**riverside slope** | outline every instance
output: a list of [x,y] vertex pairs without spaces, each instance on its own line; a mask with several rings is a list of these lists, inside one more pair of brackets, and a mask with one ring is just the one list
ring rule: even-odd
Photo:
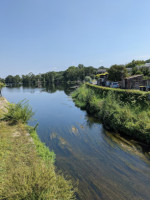
[[104,124],[105,128],[115,132],[119,132],[122,135],[128,136],[144,144],[150,145],[150,102],[147,97],[148,97],[148,93],[137,91],[127,91],[119,89],[120,90],[97,86],[89,84],[84,84],[73,93],[72,96],[77,106],[87,110],[91,114],[92,114],[100,120]]
[[15,200],[19,200],[23,199],[28,200],[36,200],[40,199],[59,200],[59,199],[66,200],[75,199],[73,187],[70,181],[65,180],[63,176],[55,172],[55,168],[52,157],[53,153],[49,152],[48,147],[47,149],[43,143],[41,143],[34,129],[22,123],[12,124],[8,121],[7,122],[2,119],[7,110],[6,108],[8,104],[7,100],[1,97],[0,100],[0,119],[1,117],[0,126],[0,153],[1,165],[0,178],[1,176],[0,185],[0,199]]

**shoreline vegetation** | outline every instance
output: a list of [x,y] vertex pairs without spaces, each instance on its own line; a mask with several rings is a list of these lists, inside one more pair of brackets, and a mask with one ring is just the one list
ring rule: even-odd
[[54,164],[55,160],[55,153],[49,150],[40,140],[36,132],[36,128],[28,126],[26,123],[32,115],[32,112],[26,103],[20,102],[17,104],[12,104],[8,103],[6,99],[0,96],[0,156],[1,160],[0,163],[1,167],[0,176],[0,199],[11,200],[22,200],[20,199],[31,200],[43,199],[50,200],[71,200],[75,199],[76,187],[72,184],[71,180],[63,176],[61,172],[57,172]]
[[87,83],[82,85],[76,90],[72,93],[72,97],[76,105],[82,109],[86,109],[88,113],[93,115],[101,121],[106,129],[111,131],[118,132],[122,135],[129,137],[143,144],[150,145],[150,99],[149,101],[150,92],[145,93],[145,92],[134,90],[126,90],[110,88],[103,87]]

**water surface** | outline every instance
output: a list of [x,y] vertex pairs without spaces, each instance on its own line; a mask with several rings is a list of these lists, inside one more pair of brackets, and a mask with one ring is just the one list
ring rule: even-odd
[[7,98],[11,102],[17,102],[23,99],[27,98],[35,113],[34,117],[35,121],[30,122],[31,126],[39,122],[39,126],[37,131],[40,138],[48,147],[56,153],[56,166],[66,174],[70,176],[75,180],[79,180],[79,184],[78,199],[89,200],[150,200],[150,163],[148,154],[142,152],[140,147],[136,148],[133,144],[120,137],[119,134],[115,135],[104,130],[103,126],[94,119],[87,115],[86,111],[83,111],[76,107],[69,94],[70,90],[66,87],[58,87],[53,86],[48,88],[25,88],[21,87],[17,88],[3,88],[3,96]]

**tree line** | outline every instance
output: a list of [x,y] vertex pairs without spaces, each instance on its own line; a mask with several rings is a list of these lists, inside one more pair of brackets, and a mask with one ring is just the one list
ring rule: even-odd
[[[139,74],[144,74],[142,75],[146,78],[150,78],[150,72],[148,68],[144,67],[140,69],[137,68],[138,65],[142,65],[146,63],[150,63],[150,59],[145,61],[143,60],[133,60],[132,62],[128,63],[125,65],[116,65],[118,64],[113,65],[109,68],[102,66],[98,68],[91,66],[86,67],[82,64],[80,64],[76,67],[77,66],[70,66],[67,70],[58,72],[52,71],[46,73],[35,75],[31,72],[29,74],[20,76],[18,75],[14,75],[16,76],[9,75],[4,79],[0,78],[0,82],[2,82],[8,84],[12,84],[16,85],[20,84],[27,85],[31,85],[35,86],[40,84],[44,85],[51,84],[58,84],[64,82],[64,83],[69,82],[81,82],[85,80],[91,80],[88,78],[94,79],[95,78],[97,73],[98,73],[98,69],[106,69],[109,74],[108,79],[112,81],[120,81],[124,78],[128,76]],[[127,70],[130,68],[130,71]]]
[[77,66],[79,67],[71,66],[66,70],[57,72],[53,71],[41,74],[35,75],[32,72],[26,75],[22,75],[21,77],[18,75],[15,76],[9,75],[3,80],[1,80],[7,84],[17,84],[21,83],[24,85],[36,85],[41,83],[44,84],[49,84],[53,83],[55,84],[63,82],[82,81],[84,80],[86,76],[90,76],[91,78],[95,78],[94,77],[97,72],[97,68],[91,67],[93,66],[85,67],[84,65],[80,64]]

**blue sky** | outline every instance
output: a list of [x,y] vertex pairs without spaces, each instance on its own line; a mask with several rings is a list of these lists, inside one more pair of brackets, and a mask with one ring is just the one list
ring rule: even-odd
[[4,77],[10,74],[14,75],[17,74],[25,74],[32,72],[36,74],[54,70],[55,71],[64,70],[72,65],[84,64],[86,66],[91,66],[98,67],[102,65],[109,67],[113,64],[124,64],[134,59],[150,59],[150,0],[65,0],[0,0],[0,77]]

